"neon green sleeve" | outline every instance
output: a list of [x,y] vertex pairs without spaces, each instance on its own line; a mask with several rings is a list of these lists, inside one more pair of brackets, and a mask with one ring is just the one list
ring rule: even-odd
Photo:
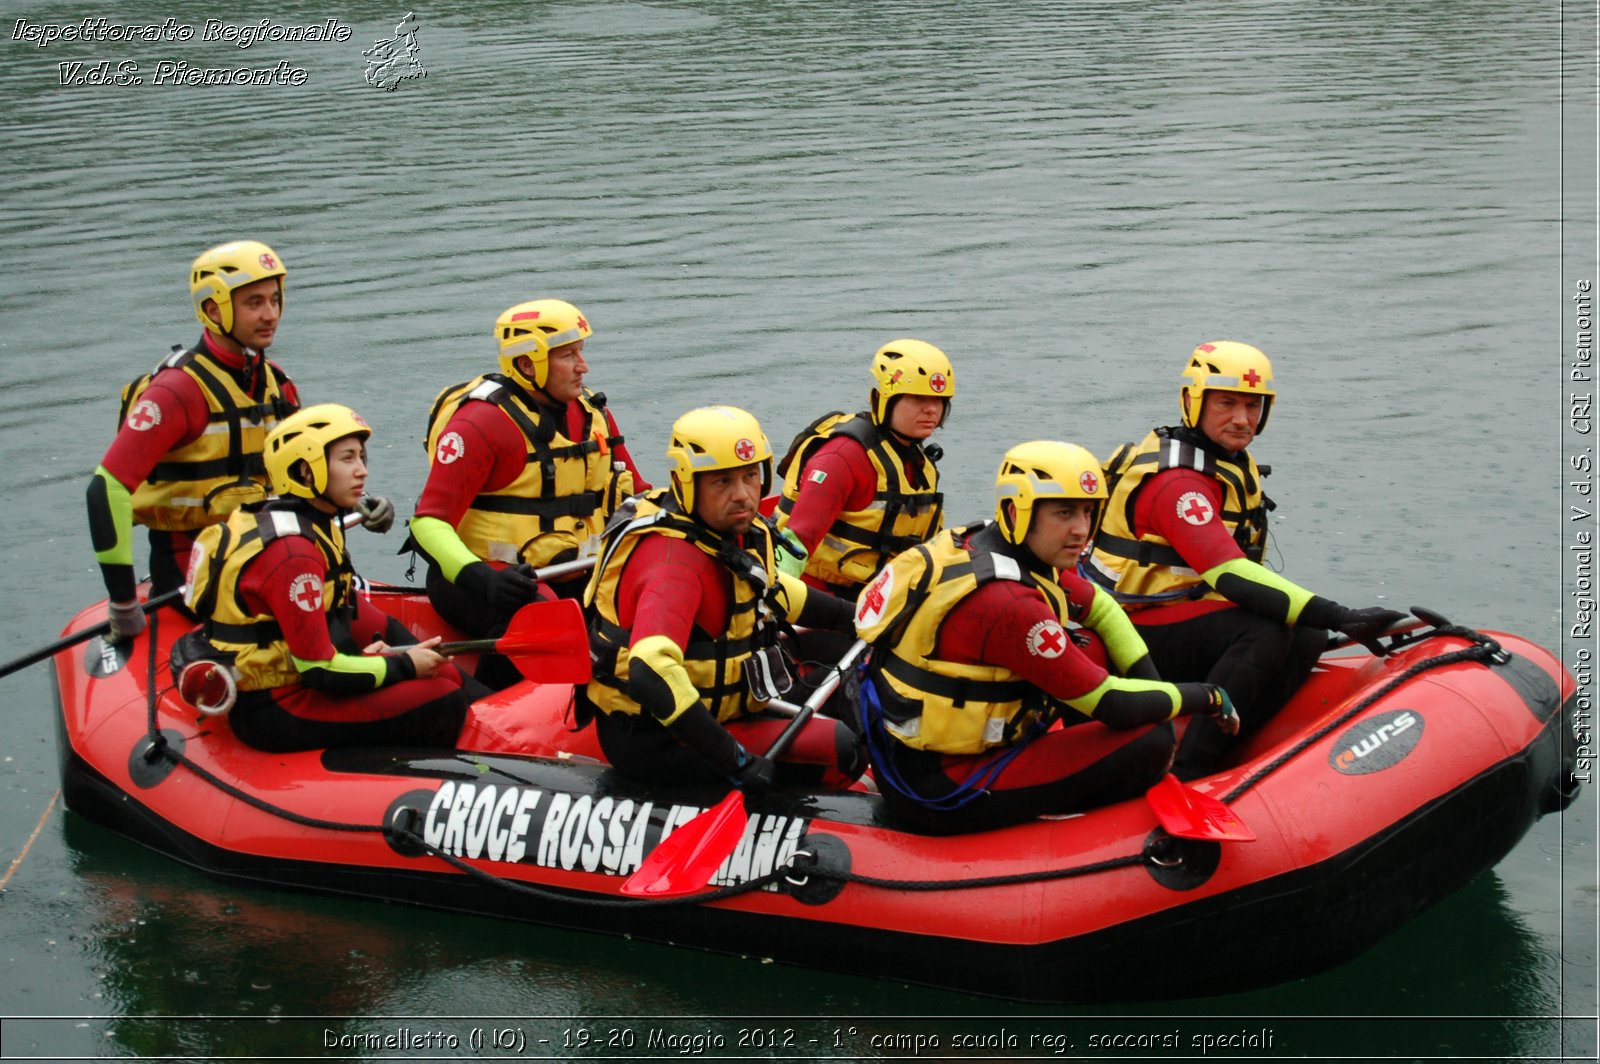
[[463,542],[453,526],[438,518],[430,517],[416,517],[410,523],[410,530],[417,543],[440,567],[442,573],[448,581],[454,584],[462,568],[480,560]]
[[1148,649],[1136,627],[1110,593],[1095,584],[1093,600],[1085,617],[1085,626],[1094,631],[1105,644],[1116,673],[1125,673],[1135,663],[1148,654]]
[[389,659],[381,655],[354,655],[336,652],[329,661],[309,661],[291,655],[291,660],[307,686],[315,690],[341,696],[355,695],[379,689],[388,682],[391,674]]
[[[102,466],[97,466],[93,475],[103,486],[103,492],[93,492],[90,512],[92,537],[97,561],[103,565],[123,565],[131,568],[134,562],[133,551],[133,538],[132,495],[122,483]],[[112,533],[111,542],[106,542],[104,535],[108,531]],[[97,513],[101,505],[105,511]]]
[[[1182,710],[1182,692],[1172,683],[1109,676],[1098,687],[1084,695],[1066,700],[1068,705],[1086,716],[1100,719],[1114,727],[1123,727],[1175,718]],[[1099,714],[1103,702],[1108,703]]]
[[1314,594],[1257,563],[1236,557],[1200,574],[1206,583],[1231,601],[1263,615],[1291,625],[1296,624],[1302,611],[1313,598]]

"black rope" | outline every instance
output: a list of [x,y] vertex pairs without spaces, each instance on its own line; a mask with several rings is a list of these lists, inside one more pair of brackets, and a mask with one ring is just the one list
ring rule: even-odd
[[821,879],[907,892],[974,889],[1064,879],[1150,863],[1149,854],[1142,853],[1112,858],[1086,865],[971,879],[953,880],[904,880],[879,878],[851,872],[837,872],[817,867],[806,867],[793,863],[773,874],[786,874],[796,871]]
[[1408,680],[1434,668],[1466,661],[1504,659],[1506,654],[1496,641],[1469,628],[1455,625],[1438,626],[1424,638],[1455,636],[1471,640],[1474,645],[1426,659],[1409,667],[1360,700],[1338,716],[1294,744],[1278,757],[1244,780],[1219,800],[1230,805],[1263,780],[1313,745],[1317,743]]

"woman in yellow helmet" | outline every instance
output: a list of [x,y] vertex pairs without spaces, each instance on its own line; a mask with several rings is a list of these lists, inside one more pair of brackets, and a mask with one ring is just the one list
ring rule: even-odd
[[808,552],[803,576],[809,584],[852,599],[890,557],[933,536],[942,526],[942,502],[936,461],[943,451],[926,442],[947,418],[956,389],[955,369],[942,349],[924,341],[907,338],[893,341],[875,352],[870,369],[874,381],[869,410],[854,414],[831,413],[799,433],[777,468],[784,479],[778,521]]
[[233,671],[239,693],[229,718],[239,739],[263,750],[285,751],[377,742],[454,746],[473,693],[488,693],[468,680],[435,649],[437,638],[418,644],[402,626],[354,591],[354,572],[343,538],[341,517],[357,507],[365,489],[367,424],[347,406],[323,404],[301,410],[278,424],[265,441],[265,465],[278,499],[233,513],[225,523],[205,529],[196,541],[185,598],[203,625],[181,639],[174,653],[174,669],[194,660],[221,661]]

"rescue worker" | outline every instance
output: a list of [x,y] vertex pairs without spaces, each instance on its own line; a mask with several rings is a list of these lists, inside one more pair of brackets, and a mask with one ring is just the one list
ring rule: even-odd
[[[517,610],[537,596],[533,569],[592,553],[594,540],[622,499],[650,487],[638,473],[603,396],[583,386],[589,368],[583,350],[593,328],[576,306],[558,299],[540,299],[511,306],[495,322],[500,370],[445,389],[434,402],[427,433],[429,473],[411,525],[411,541],[429,561],[425,589],[443,619],[476,638],[499,637]],[[521,676],[503,655],[484,655],[477,676],[496,689],[519,681]],[[561,597],[578,598],[586,582],[582,574],[548,585]]]
[[[1349,608],[1313,593],[1264,567],[1268,511],[1274,507],[1261,488],[1265,470],[1246,449],[1267,424],[1276,397],[1272,365],[1261,349],[1233,340],[1199,344],[1184,367],[1179,394],[1182,425],[1156,428],[1137,444],[1126,445],[1106,463],[1112,492],[1087,570],[1129,610],[1164,678],[1205,681],[1225,687],[1238,707],[1245,735],[1260,728],[1303,682],[1335,629],[1360,640],[1371,639],[1405,615],[1382,607]],[[1235,740],[1202,720],[1189,727],[1179,751],[1176,774],[1187,780],[1214,771]]]
[[[1137,632],[1110,595],[1076,574],[1077,561],[1091,540],[1106,494],[1098,461],[1081,446],[1053,441],[1032,441],[1007,450],[997,474],[995,519],[947,531],[893,559],[859,597],[855,618],[858,635],[874,645],[865,676],[856,692],[880,792],[889,813],[905,827],[934,835],[1002,828],[1043,814],[1071,812],[1140,795],[1161,778],[1170,763],[1176,739],[1170,721],[1181,714],[1206,714],[1228,727],[1237,721],[1226,692],[1210,684],[1161,682]],[[1092,642],[1103,645],[1106,661],[1085,651]]]
[[869,368],[875,384],[869,395],[869,409],[855,414],[829,413],[811,424],[797,436],[777,467],[784,479],[778,525],[791,533],[806,551],[805,582],[852,600],[890,557],[935,535],[942,527],[942,500],[936,463],[943,449],[925,442],[946,421],[957,384],[950,359],[936,346],[921,340],[900,338],[876,351]]
[[265,440],[265,464],[276,499],[237,511],[198,535],[188,578],[187,604],[204,623],[179,641],[174,654],[174,673],[193,660],[221,661],[233,669],[239,694],[228,719],[239,740],[259,749],[276,752],[373,743],[454,746],[473,694],[485,693],[436,650],[437,637],[418,644],[406,629],[354,590],[354,570],[344,542],[341,519],[361,501],[367,476],[366,443],[372,430],[353,410],[335,403],[308,406],[280,422]]
[[771,485],[771,447],[756,418],[742,409],[720,406],[691,410],[674,422],[668,451],[672,486],[644,494],[613,519],[585,596],[595,671],[586,691],[587,712],[599,711],[596,725],[601,748],[618,771],[647,782],[678,783],[724,780],[758,790],[777,780],[847,784],[861,773],[866,763],[855,734],[841,721],[816,715],[775,764],[762,754],[788,721],[762,712],[765,703],[789,688],[787,665],[775,642],[785,622],[842,630],[850,628],[850,605],[774,568],[774,531],[758,518],[758,506]]
[[[189,287],[196,317],[205,331],[189,350],[177,348],[152,371],[131,382],[123,391],[118,432],[87,487],[87,505],[92,542],[109,596],[110,642],[129,640],[145,628],[145,616],[137,597],[133,552],[133,525],[149,528],[151,598],[179,588],[196,533],[221,521],[238,506],[265,499],[267,478],[262,463],[262,441],[276,423],[299,406],[299,396],[291,380],[264,353],[274,340],[283,309],[284,263],[270,247],[257,241],[229,242],[201,253],[190,266]],[[389,530],[395,510],[385,499],[363,502],[364,524],[378,532]]]

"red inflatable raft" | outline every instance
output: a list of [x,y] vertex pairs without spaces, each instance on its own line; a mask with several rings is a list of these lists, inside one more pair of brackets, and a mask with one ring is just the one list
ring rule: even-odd
[[[1383,658],[1356,648],[1328,656],[1288,707],[1242,753],[1236,767],[1193,785],[1228,806],[1257,837],[1252,843],[1173,839],[1144,800],[971,836],[929,839],[894,830],[871,790],[822,793],[777,789],[756,801],[743,839],[702,896],[667,900],[624,897],[620,886],[665,834],[723,798],[720,789],[644,790],[597,760],[592,731],[571,732],[569,685],[526,683],[478,704],[466,741],[522,753],[373,748],[271,756],[242,746],[222,718],[201,717],[172,691],[165,659],[184,622],[165,608],[131,647],[107,648],[99,637],[56,654],[62,785],[69,808],[224,881],[317,890],[606,932],[736,954],[760,951],[778,960],[1027,1001],[1124,1000],[1240,990],[1307,974],[1346,960],[1502,859],[1540,815],[1564,808],[1575,797],[1570,720],[1575,684],[1549,653],[1517,637],[1441,627],[1396,638]],[[440,629],[423,602],[407,596],[399,612],[418,631]],[[66,632],[82,631],[105,617],[103,603],[82,611]]]

